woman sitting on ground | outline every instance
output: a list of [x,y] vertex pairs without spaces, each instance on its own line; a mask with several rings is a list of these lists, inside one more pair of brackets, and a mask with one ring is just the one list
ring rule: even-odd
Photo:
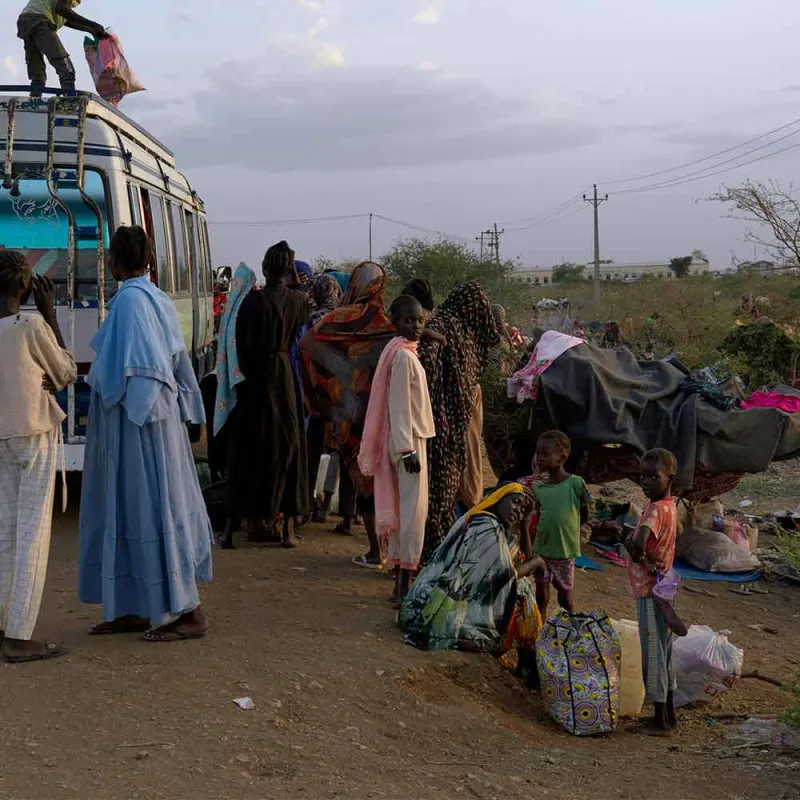
[[[516,534],[531,507],[531,498],[519,483],[509,483],[501,486],[457,522],[414,583],[401,608],[398,621],[411,643],[425,650],[457,649],[500,653],[516,644],[521,649],[532,650],[541,622],[533,597],[533,591],[527,579],[543,561],[533,557],[529,540]],[[520,552],[525,560],[520,564]]]

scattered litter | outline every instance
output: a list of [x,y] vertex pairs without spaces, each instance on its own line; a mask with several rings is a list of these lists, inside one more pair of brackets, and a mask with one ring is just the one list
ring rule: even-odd
[[754,624],[747,624],[746,627],[756,631],[761,632],[767,633],[773,635],[780,635],[779,630],[773,627],[769,627],[759,623]]
[[747,508],[753,506],[753,502],[749,499],[744,499],[746,500],[742,500],[739,504],[741,508]]
[[377,677],[381,677],[386,673],[384,672],[386,671],[378,669],[380,670],[376,670],[375,674]]
[[150,753],[146,750],[143,750],[138,752],[135,756],[136,760],[144,760],[150,757]]
[[757,748],[773,748],[787,750],[800,750],[800,731],[793,729],[778,719],[770,718],[750,718],[734,731],[730,738],[741,743],[734,746],[734,749]]
[[307,571],[307,567],[292,567],[291,570],[303,573]]
[[712,598],[719,598],[719,595],[715,593],[700,587],[696,587],[685,585],[683,587],[684,591],[688,592],[692,594],[697,594],[705,596]]
[[232,701],[234,703],[241,709],[247,711],[255,709],[255,704],[253,700],[249,697],[243,697],[241,698],[237,698]]

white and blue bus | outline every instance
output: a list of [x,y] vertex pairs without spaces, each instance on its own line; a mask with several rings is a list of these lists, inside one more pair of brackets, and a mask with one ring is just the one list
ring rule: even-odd
[[203,203],[176,167],[173,153],[133,121],[97,96],[82,93],[66,97],[56,90],[47,90],[41,100],[28,98],[29,87],[0,86],[0,182],[0,247],[23,251],[36,274],[49,275],[57,287],[57,317],[79,368],[79,381],[58,397],[67,415],[64,426],[68,470],[82,471],[89,389],[85,381],[94,355],[89,343],[105,316],[106,304],[117,289],[108,269],[106,252],[112,232],[120,225],[140,224],[149,232],[155,249],[150,278],[173,299],[199,379],[213,369],[213,284],[210,242]]

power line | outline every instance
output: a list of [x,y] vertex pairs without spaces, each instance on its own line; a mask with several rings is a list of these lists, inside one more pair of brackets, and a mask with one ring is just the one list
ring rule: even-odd
[[262,227],[284,225],[314,224],[332,222],[356,219],[363,219],[369,216],[366,212],[365,213],[342,215],[313,218],[305,218],[282,220],[242,221],[219,221],[209,222],[209,226],[226,227]]
[[[663,170],[638,176],[608,181],[603,181],[601,185],[608,186],[636,182],[641,180],[645,180],[664,175],[706,162],[735,151],[794,126],[800,124],[800,119],[796,119],[791,122],[774,129],[744,142],[711,155],[680,165]],[[783,139],[779,139],[775,141],[780,141]]]
[[430,229],[401,220],[374,213],[374,218],[419,232],[447,239],[459,240],[465,242],[473,241],[470,238],[447,233],[439,230]]
[[[718,175],[768,159],[794,149],[800,147],[800,143],[799,142],[750,160],[701,175],[679,177],[672,181],[668,181],[648,186],[625,190],[615,193],[616,196],[640,193],[678,186],[694,182]],[[713,169],[712,166],[707,169]]]
[[580,202],[583,195],[589,189],[585,189],[572,196],[572,197],[548,211],[535,216],[509,221],[501,224],[509,225],[513,225],[517,223],[528,223],[522,226],[508,229],[510,231],[525,230],[539,224],[548,218],[557,214],[574,204]]

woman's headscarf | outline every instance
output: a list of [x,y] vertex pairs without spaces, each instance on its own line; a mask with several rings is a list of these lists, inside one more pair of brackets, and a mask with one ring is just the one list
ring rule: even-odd
[[447,338],[444,344],[425,338],[419,343],[419,356],[427,374],[437,436],[429,442],[429,509],[423,561],[436,549],[453,523],[455,501],[461,477],[466,467],[466,433],[473,413],[477,383],[486,367],[490,351],[501,339],[489,301],[478,283],[471,282],[457,286],[432,316],[428,327],[443,334]]
[[331,311],[339,305],[342,297],[342,290],[338,282],[333,275],[326,273],[317,276],[314,281],[312,295],[315,305],[315,310],[311,315],[308,322],[309,329],[315,325]]
[[350,278],[350,274],[336,270],[332,270],[325,273],[324,274],[332,276],[336,280],[340,287],[343,294],[347,289]]
[[383,349],[395,335],[394,326],[383,306],[388,279],[385,269],[374,262],[364,262],[353,271],[341,306],[326,314],[301,340],[300,349],[308,404],[313,412],[331,418],[348,468],[362,488],[366,485],[357,467],[356,461],[373,378]]
[[513,494],[518,494],[529,498],[530,494],[521,483],[510,482],[502,485],[497,488],[480,503],[465,514],[461,521],[462,527],[466,525],[472,517],[482,513],[488,513],[507,496]]
[[240,369],[236,341],[236,323],[239,311],[244,300],[256,285],[256,275],[246,264],[240,263],[232,279],[226,307],[221,321],[218,342],[218,357],[216,370],[218,379],[213,426],[214,435],[218,434],[223,427],[236,403],[235,387],[245,379]]
[[406,284],[402,292],[403,295],[413,297],[420,303],[425,311],[430,312],[434,310],[435,304],[431,287],[429,281],[421,278],[414,278]]

